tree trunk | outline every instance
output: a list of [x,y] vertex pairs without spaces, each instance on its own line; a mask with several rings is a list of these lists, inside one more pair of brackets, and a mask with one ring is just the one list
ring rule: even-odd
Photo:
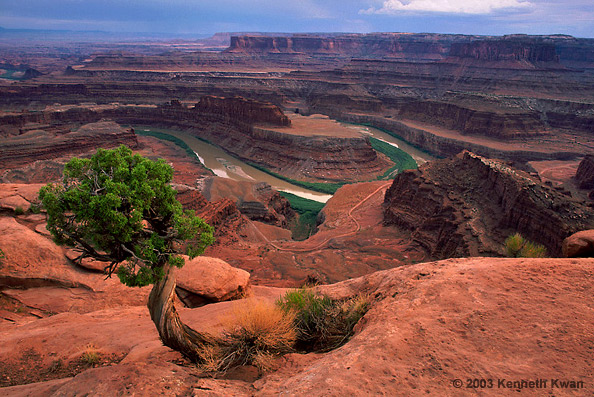
[[208,355],[213,350],[208,348],[217,346],[216,338],[208,334],[200,333],[194,330],[182,322],[174,306],[176,280],[175,275],[175,268],[167,264],[164,267],[164,276],[159,282],[155,283],[148,299],[148,306],[152,321],[154,322],[164,345],[169,347],[179,352],[192,361],[199,363],[204,362]]

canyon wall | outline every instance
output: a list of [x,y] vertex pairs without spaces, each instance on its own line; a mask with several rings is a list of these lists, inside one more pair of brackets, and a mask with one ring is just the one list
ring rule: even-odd
[[297,34],[290,36],[237,35],[231,36],[230,47],[224,52],[234,54],[242,54],[301,53],[313,56],[329,55],[346,57],[397,58],[412,61],[436,61],[447,57],[470,58],[489,62],[494,61],[559,62],[569,65],[586,65],[594,62],[593,50],[594,39],[580,39],[565,35],[551,35],[537,36],[529,35],[481,36],[423,33],[419,34],[401,33],[371,33],[369,34],[341,34],[331,35]]
[[349,34],[332,36],[316,35],[294,35],[290,37],[270,37],[255,35],[232,36],[230,46],[226,51],[230,53],[303,53],[311,55],[317,55],[354,56],[395,57],[420,60],[432,60],[441,59],[446,56],[452,42],[463,41],[468,41],[474,36],[454,35],[423,34],[375,33],[373,34]]
[[559,62],[559,57],[556,53],[556,49],[555,44],[533,39],[518,39],[490,40],[479,40],[468,43],[452,43],[449,54],[450,57],[471,58],[483,61],[508,61],[545,62]]
[[[5,170],[16,168],[40,160],[53,159],[67,155],[74,155],[84,153],[99,148],[113,148],[123,144],[133,148],[138,145],[136,135],[129,129],[125,129],[112,122],[94,122],[83,126],[72,131],[68,128],[57,128],[45,130],[43,125],[31,126],[29,130],[21,128],[22,134],[8,137],[6,134],[0,141],[0,169]],[[46,120],[52,117],[39,117]],[[64,120],[61,114],[59,119]]]
[[367,125],[390,132],[397,137],[438,157],[450,157],[464,150],[468,150],[489,158],[499,158],[517,162],[522,162],[546,160],[568,160],[584,155],[578,151],[566,151],[544,152],[536,150],[503,150],[475,143],[437,135],[418,128],[414,128],[394,119],[371,115],[366,115],[336,111],[329,113],[331,117],[348,122]]
[[577,181],[579,189],[594,189],[594,156],[588,155],[580,162],[578,168],[576,172],[575,179]]
[[[374,151],[367,137],[341,138],[326,136],[306,136],[291,134],[290,129],[285,133],[254,126],[249,119],[242,118],[241,114],[250,114],[254,118],[261,117],[282,123],[286,121],[278,115],[278,108],[268,106],[254,108],[249,101],[232,100],[228,105],[203,105],[209,112],[204,112],[201,107],[188,108],[175,101],[161,106],[111,106],[99,107],[94,110],[86,108],[75,108],[65,111],[31,112],[15,116],[11,115],[0,117],[0,124],[5,135],[14,134],[30,123],[44,123],[50,125],[78,122],[90,123],[105,119],[111,119],[123,124],[160,126],[179,128],[221,147],[233,155],[247,162],[258,165],[291,178],[309,181],[357,181],[374,179],[389,167],[390,163]],[[232,107],[244,103],[249,105],[245,111]]]
[[560,255],[562,240],[577,231],[594,228],[594,213],[579,200],[570,198],[570,193],[543,185],[536,179],[497,160],[489,160],[468,152],[464,152],[457,156],[424,164],[416,171],[407,171],[397,176],[385,197],[384,223],[412,232],[412,240],[435,258],[444,258],[461,256],[502,255],[504,240],[509,235],[519,232],[528,239],[545,245],[552,256]]
[[196,104],[194,108],[202,112],[216,114],[232,120],[241,120],[242,122],[251,124],[256,123],[265,123],[280,126],[290,126],[291,123],[288,117],[284,115],[281,109],[277,106],[272,104],[236,96],[231,98],[227,98],[212,96],[206,96],[201,98],[200,102]]

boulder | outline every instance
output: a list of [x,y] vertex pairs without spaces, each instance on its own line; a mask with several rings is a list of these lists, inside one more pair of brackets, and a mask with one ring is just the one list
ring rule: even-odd
[[575,233],[565,239],[562,244],[562,253],[564,257],[594,257],[594,229],[590,230],[586,230]]
[[231,267],[229,264],[220,259],[208,257],[197,257],[191,260],[186,257],[186,263],[181,269],[177,270],[177,294],[185,305],[189,307],[197,307],[205,304],[240,298],[246,291],[249,285],[250,274],[243,270]]

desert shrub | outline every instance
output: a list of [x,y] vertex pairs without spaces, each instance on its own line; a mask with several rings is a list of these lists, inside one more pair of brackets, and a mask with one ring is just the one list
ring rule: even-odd
[[16,216],[23,215],[25,212],[23,208],[19,206],[18,206],[14,209],[14,213]]
[[352,335],[354,326],[368,310],[369,304],[368,298],[364,296],[359,296],[345,300],[333,300],[325,296],[316,294],[310,289],[305,288],[287,292],[277,303],[284,311],[294,313],[295,325],[297,332],[297,340],[296,347],[301,350],[308,351],[328,351],[343,345]]
[[2,261],[5,257],[5,256],[4,252],[0,249],[0,264]]
[[269,369],[273,360],[277,355],[291,351],[296,339],[296,332],[294,326],[294,313],[282,310],[274,304],[264,301],[249,299],[242,303],[238,304],[230,317],[226,320],[221,342],[220,351],[211,351],[210,369],[225,370],[233,366],[250,364],[256,366],[261,371]]
[[40,203],[36,201],[31,204],[30,209],[29,209],[31,213],[36,214],[42,213],[41,212],[41,205]]
[[534,258],[542,258],[547,256],[547,251],[544,246],[525,239],[521,234],[517,233],[509,236],[505,241],[505,248],[507,256],[511,257]]
[[86,364],[90,366],[98,364],[100,360],[100,354],[98,350],[93,344],[89,344],[85,349],[81,355],[81,361]]

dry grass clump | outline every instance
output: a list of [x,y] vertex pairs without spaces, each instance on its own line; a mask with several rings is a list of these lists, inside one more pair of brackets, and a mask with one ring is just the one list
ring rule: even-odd
[[296,332],[294,326],[294,314],[283,310],[271,303],[259,300],[249,299],[237,305],[231,316],[227,319],[225,329],[222,336],[220,350],[212,352],[211,369],[225,370],[233,366],[250,364],[258,367],[260,371],[269,369],[275,356],[291,351],[296,339]]
[[535,243],[525,239],[521,234],[517,233],[509,236],[505,241],[505,247],[507,256],[517,258],[543,258],[547,256],[547,252],[546,248],[542,245]]
[[297,290],[290,291],[276,303],[286,312],[295,312],[295,325],[297,329],[297,348],[306,351],[328,351],[343,345],[352,335],[354,326],[369,309],[369,298],[361,295],[348,299],[335,301],[325,296],[315,294],[312,289],[304,288]]
[[203,360],[201,367],[204,371],[213,372],[226,371],[232,367],[244,365],[254,365],[261,373],[273,368],[276,357],[282,354],[296,350],[309,352],[316,351],[321,352],[331,350],[344,344],[352,335],[354,326],[368,310],[370,300],[365,295],[343,300],[333,300],[325,296],[315,294],[312,289],[305,288],[288,292],[274,304],[263,300],[249,299],[237,303],[229,316],[223,320],[223,331],[216,345],[205,346],[200,353]]
[[101,357],[98,349],[97,349],[92,343],[87,345],[85,349],[81,355],[81,361],[86,364],[90,366],[91,366],[95,365],[99,363]]

